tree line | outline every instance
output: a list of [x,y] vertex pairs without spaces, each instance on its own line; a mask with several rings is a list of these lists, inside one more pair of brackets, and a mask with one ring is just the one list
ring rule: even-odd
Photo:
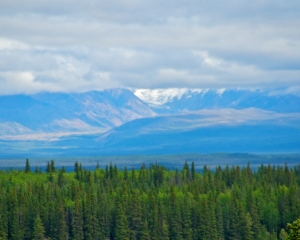
[[46,173],[37,168],[32,172],[27,159],[25,169],[21,171],[14,170],[0,171],[0,239],[18,240],[23,239],[64,239],[85,240],[108,239],[143,239],[206,240],[210,239],[249,240],[286,239],[287,233],[285,229],[287,224],[292,222],[300,216],[300,164],[295,167],[262,165],[253,172],[249,163],[246,167],[233,166],[219,167],[212,169],[204,165],[201,173],[197,171],[194,163],[185,163],[182,169],[169,169],[157,163],[151,164],[147,167],[144,163],[139,169],[129,168],[120,169],[111,163],[103,168],[97,165],[93,171],[84,169],[80,163],[75,163],[73,172],[66,172],[64,168],[57,169],[53,160],[47,164]]

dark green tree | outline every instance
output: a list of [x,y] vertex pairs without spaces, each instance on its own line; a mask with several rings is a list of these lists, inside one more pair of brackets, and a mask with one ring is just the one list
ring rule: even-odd
[[130,234],[130,239],[140,239],[142,227],[143,226],[142,217],[142,211],[140,203],[138,199],[138,195],[136,191],[133,191],[132,194],[130,204],[129,220]]
[[193,238],[193,233],[191,217],[191,210],[186,198],[185,196],[184,202],[182,208],[182,225],[183,239],[188,240],[192,240]]
[[8,235],[7,230],[7,226],[6,222],[7,223],[6,219],[3,219],[3,213],[0,213],[0,239],[2,240],[6,240]]
[[56,169],[54,160],[51,160],[50,166],[51,170],[51,172],[54,172],[52,173],[56,172]]
[[26,158],[25,172],[26,173],[27,173],[31,172],[29,160],[27,159]]
[[72,221],[72,234],[73,240],[82,240],[84,239],[83,224],[83,220],[82,211],[78,200],[76,200],[75,203],[75,210]]
[[141,233],[141,237],[138,239],[143,240],[151,240],[149,229],[147,220],[145,220],[143,225]]
[[8,227],[9,239],[12,240],[19,240],[21,237],[21,233],[19,223],[19,212],[18,203],[17,194],[16,190],[12,190],[10,193],[9,204],[9,210],[8,208],[9,214],[9,223]]
[[62,168],[61,170],[59,170],[58,176],[57,183],[59,187],[63,187],[63,186],[65,183],[64,172]]
[[125,214],[125,211],[123,210],[122,201],[120,198],[117,202],[116,214],[115,221],[115,239],[122,240],[128,240],[130,239],[129,235],[129,231],[128,222],[127,218]]

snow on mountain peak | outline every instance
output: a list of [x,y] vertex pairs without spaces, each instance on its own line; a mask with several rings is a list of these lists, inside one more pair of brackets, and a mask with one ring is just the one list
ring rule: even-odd
[[222,95],[226,90],[226,88],[223,88],[219,89],[216,91],[219,96],[223,96]]
[[189,91],[189,89],[185,88],[171,88],[167,89],[138,89],[134,91],[134,94],[139,98],[145,102],[154,104],[161,105],[167,102],[171,102],[174,98],[180,99],[185,93]]
[[[149,103],[157,105],[162,105],[168,102],[172,102],[175,99],[181,99],[186,94],[188,99],[193,94],[200,94],[203,96],[211,89],[199,89],[177,88],[169,88],[167,89],[137,89],[133,91],[135,95],[143,101]],[[223,88],[221,89],[214,90],[217,95],[221,96],[226,90],[227,89]]]

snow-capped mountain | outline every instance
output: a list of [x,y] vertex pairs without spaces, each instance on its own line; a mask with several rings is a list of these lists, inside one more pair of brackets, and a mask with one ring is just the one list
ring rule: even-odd
[[181,89],[138,89],[133,91],[135,95],[148,104],[156,113],[163,114],[170,114],[201,110],[202,109],[221,109],[226,108],[243,109],[252,107],[267,110],[278,112],[300,112],[300,88],[296,87],[292,88],[272,89],[189,89],[185,88]]
[[285,89],[269,89],[265,90],[253,89],[157,89],[150,90],[144,89],[131,90],[127,89],[113,89],[80,93],[43,93],[32,95],[22,95],[0,96],[0,156],[22,156],[27,154],[40,155],[62,155],[66,156],[116,154],[154,154],[200,152],[300,152],[300,88],[287,88]]

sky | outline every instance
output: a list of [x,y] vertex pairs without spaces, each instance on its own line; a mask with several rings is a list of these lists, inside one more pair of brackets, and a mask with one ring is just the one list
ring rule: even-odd
[[88,0],[39,0],[0,0],[0,95],[23,93],[28,94],[47,91],[52,92],[78,92],[118,87],[133,88],[220,88],[289,87],[300,86],[300,0],[228,0],[224,1],[208,0],[167,0],[163,1],[153,0],[118,0],[110,1]]

